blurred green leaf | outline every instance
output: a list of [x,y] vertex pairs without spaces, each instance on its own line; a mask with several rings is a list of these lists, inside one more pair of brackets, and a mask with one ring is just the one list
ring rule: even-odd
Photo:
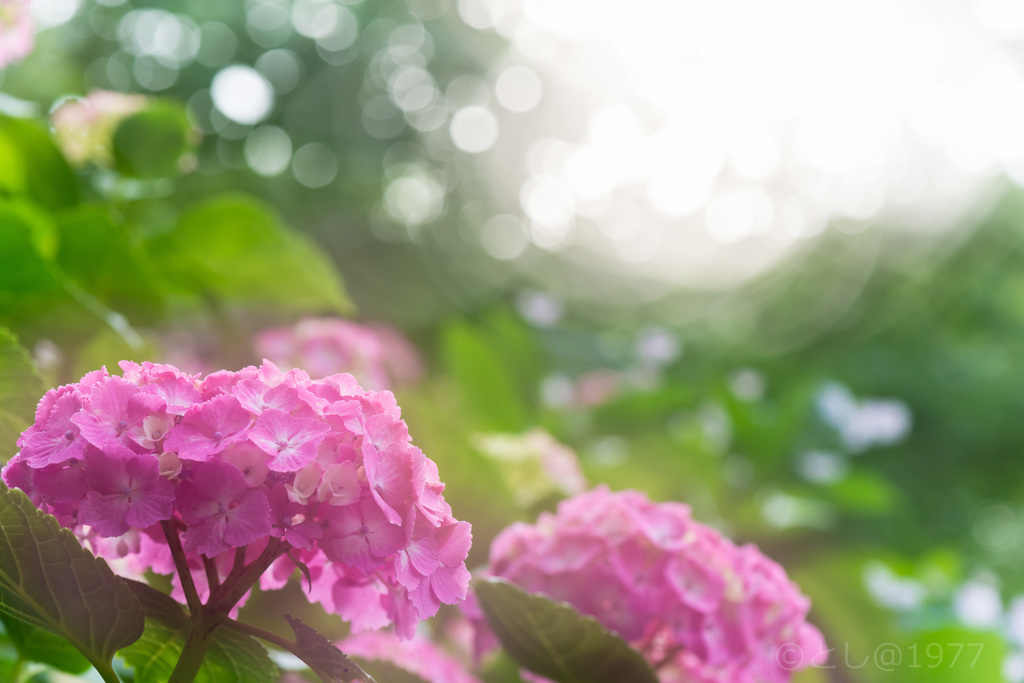
[[449,324],[443,331],[442,350],[445,365],[458,384],[465,398],[465,409],[477,422],[481,430],[518,432],[528,427],[527,409],[517,389],[515,378],[481,332],[467,322],[460,321]]
[[[163,683],[168,680],[175,667],[189,632],[190,620],[183,606],[169,596],[139,582],[126,582],[139,601],[145,616],[145,632],[139,640],[120,652],[120,656],[134,669],[135,683]],[[280,674],[278,668],[270,659],[265,648],[253,637],[221,625],[212,632],[206,656],[195,679],[195,683],[274,683]]]
[[208,201],[183,215],[174,230],[149,241],[147,247],[151,260],[183,294],[214,295],[233,302],[264,306],[274,305],[290,310],[313,312],[331,311],[343,312],[351,309],[340,278],[329,259],[306,237],[284,226],[274,214],[254,199],[236,195]]
[[492,578],[474,581],[474,589],[488,623],[508,652],[526,668],[560,683],[618,683],[622,681],[633,683],[657,683],[658,678],[644,658],[619,637],[606,629],[594,618],[582,615],[564,603],[558,603],[540,595],[532,595],[504,580]]
[[114,575],[105,562],[85,551],[71,532],[60,527],[56,519],[39,511],[21,491],[10,490],[0,483],[0,611],[33,626],[48,630],[65,638],[100,671],[109,671],[114,652],[138,639],[143,630],[143,614],[137,601],[122,579]]
[[3,256],[3,266],[0,270],[0,319],[12,324],[25,319],[45,315],[54,307],[67,304],[70,298],[61,283],[61,273],[53,262],[57,247],[57,232],[44,213],[26,203],[17,201],[0,201],[0,252]]
[[[873,666],[882,671],[889,669],[898,672],[899,679],[908,683],[968,683],[1003,680],[1003,667],[1008,651],[1005,640],[996,633],[974,631],[962,628],[947,628],[939,630],[915,634],[894,648],[888,647],[890,663],[885,665],[882,651],[877,648],[871,657]],[[891,660],[895,654],[899,660]]]
[[58,216],[59,244],[57,261],[64,271],[84,289],[111,308],[125,314],[138,324],[152,324],[160,318],[164,311],[163,294],[144,251],[131,241],[126,225],[115,225],[108,210],[99,206],[82,206]]
[[12,194],[18,194],[25,191],[25,169],[21,154],[16,145],[7,134],[0,132],[0,191]]
[[848,511],[855,513],[881,515],[891,511],[899,498],[899,492],[892,483],[882,476],[874,472],[865,470],[852,472],[849,476],[829,486],[829,501],[838,504]]
[[4,157],[3,150],[7,149],[7,156],[13,156],[10,151],[16,148],[20,157],[20,166],[23,170],[24,176],[19,180],[14,169],[17,165],[8,170],[0,171],[0,179],[7,178],[8,188],[21,187],[34,202],[47,208],[56,209],[72,206],[79,201],[79,185],[74,173],[46,130],[35,122],[0,115],[0,160]]
[[18,344],[17,340],[11,332],[0,326],[0,462],[5,462],[15,453],[17,437],[34,421],[35,407],[45,391],[43,380],[38,374],[26,350]]
[[0,612],[0,618],[7,633],[22,658],[31,661],[40,662],[62,671],[74,674],[82,674],[90,668],[90,662],[65,639],[48,631],[37,628]]
[[147,108],[121,121],[113,135],[113,154],[118,170],[124,174],[144,178],[165,177],[177,174],[179,159],[188,150],[191,127],[183,108],[175,102],[163,100],[152,103]]

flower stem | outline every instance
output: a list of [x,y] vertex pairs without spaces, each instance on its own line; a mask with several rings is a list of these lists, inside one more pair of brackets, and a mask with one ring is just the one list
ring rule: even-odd
[[210,644],[210,639],[213,632],[223,621],[221,615],[201,607],[198,613],[192,614],[190,631],[177,663],[167,683],[193,683],[201,667]]
[[211,594],[218,589],[220,585],[219,571],[214,560],[202,554],[202,559],[207,578],[207,581],[209,588]]
[[100,675],[104,683],[120,683],[120,680],[109,663],[104,662],[102,663],[93,662],[93,666]]
[[181,581],[182,587],[190,613],[195,617],[202,610],[202,604],[197,592],[177,530],[174,520],[161,520],[161,526],[171,552],[175,567]]
[[277,558],[288,550],[289,546],[278,539],[271,537],[261,554],[238,576],[233,580],[234,570],[221,586],[219,591],[211,595],[207,603],[210,607],[226,612],[230,610],[259,579],[262,575]]

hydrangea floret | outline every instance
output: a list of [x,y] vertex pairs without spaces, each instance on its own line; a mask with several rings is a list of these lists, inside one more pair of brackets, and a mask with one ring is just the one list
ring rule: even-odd
[[308,577],[308,598],[349,621],[355,632],[394,624],[400,637],[411,637],[419,620],[435,615],[441,603],[456,604],[465,597],[470,576],[465,564],[471,541],[470,524],[453,519],[435,464],[413,445],[392,393],[363,390],[351,375],[340,374],[313,381],[301,370],[282,371],[266,360],[260,367],[189,376],[170,365],[121,362],[123,376],[109,375],[105,368],[87,374],[79,382],[48,391],[39,403],[34,424],[19,437],[19,453],[2,469],[3,481],[23,490],[37,507],[53,515],[124,576],[139,577],[146,571],[175,575],[175,596],[194,607],[234,611],[257,581],[267,590],[282,587],[299,566]]
[[[713,529],[691,519],[689,506],[678,503],[655,503],[637,491],[612,492],[603,486],[561,502],[555,514],[541,513],[536,526],[518,522],[498,534],[490,549],[489,573],[556,600],[567,602],[583,614],[591,615],[642,653],[665,683],[783,683],[789,681],[795,669],[820,662],[827,652],[820,632],[805,620],[810,602],[787,577],[783,569],[752,545],[737,546]],[[485,651],[493,639],[475,606],[469,603],[463,609],[478,624],[477,647]]]

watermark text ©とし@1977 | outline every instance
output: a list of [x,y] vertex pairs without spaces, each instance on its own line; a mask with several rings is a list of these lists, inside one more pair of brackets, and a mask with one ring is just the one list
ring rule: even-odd
[[870,667],[883,671],[894,671],[901,668],[922,669],[955,668],[973,668],[977,663],[984,649],[984,643],[956,642],[946,643],[932,642],[925,644],[914,643],[902,646],[896,643],[886,642],[879,645],[870,653],[856,652],[849,644],[810,652],[795,643],[786,643],[777,650],[776,661],[782,669],[792,671],[808,666],[829,669],[838,667],[836,657],[841,657],[846,669],[859,669]]

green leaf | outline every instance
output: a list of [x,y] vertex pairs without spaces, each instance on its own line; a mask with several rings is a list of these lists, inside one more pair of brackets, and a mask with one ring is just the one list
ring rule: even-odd
[[373,683],[373,679],[345,654],[336,647],[323,635],[297,618],[285,613],[284,616],[295,634],[297,647],[295,654],[325,683],[346,683],[357,680]]
[[56,262],[59,245],[59,234],[48,215],[25,201],[0,201],[0,323],[16,329],[23,338],[49,337],[58,343],[76,344],[83,332],[92,331],[102,324],[115,328],[124,336],[138,337],[121,316],[112,311],[65,274]]
[[22,658],[31,661],[40,662],[62,671],[74,674],[82,674],[90,668],[90,662],[66,640],[54,634],[27,624],[8,615],[0,613],[0,618],[7,633]]
[[893,484],[879,474],[865,470],[856,472],[829,487],[830,501],[843,506],[848,511],[865,515],[882,515],[890,513],[899,499],[899,492]]
[[190,148],[189,141],[192,131],[184,110],[179,104],[169,101],[157,101],[141,111],[121,121],[113,135],[113,154],[117,168],[122,174],[145,178],[164,177],[177,175],[179,158]]
[[657,676],[643,657],[618,636],[607,630],[594,618],[582,615],[566,604],[553,601],[541,595],[532,595],[503,579],[491,578],[474,581],[474,589],[488,623],[510,655],[526,668],[560,683],[592,683],[629,681],[633,683],[657,683]]
[[[898,677],[907,683],[973,683],[977,681],[1002,681],[1003,664],[1008,652],[1006,641],[996,633],[972,631],[964,628],[947,628],[911,635],[906,642],[881,644],[871,653],[869,659],[873,666],[882,670],[890,669],[900,672]],[[854,657],[851,653],[850,658],[855,665],[864,660],[866,656]]]
[[236,303],[279,306],[291,310],[314,312],[329,310],[343,312],[351,308],[339,276],[330,260],[306,237],[282,225],[276,216],[256,200],[241,196],[232,196],[207,202],[187,212],[170,233],[152,239],[147,246],[151,258],[164,275],[186,295],[214,295]]
[[11,140],[9,136],[0,131],[0,191],[15,194],[19,194],[25,192],[25,173],[24,162],[15,142]]
[[442,343],[445,364],[458,383],[464,396],[466,409],[475,417],[480,429],[484,431],[521,431],[528,426],[527,411],[523,401],[517,390],[516,381],[483,335],[466,322],[457,322],[446,327],[443,332]]
[[137,324],[151,324],[159,320],[164,311],[163,294],[144,251],[132,242],[126,225],[115,224],[106,208],[95,206],[84,206],[58,216],[59,246],[56,257],[57,262],[66,273],[85,290],[111,308],[127,315]]
[[19,345],[14,335],[4,328],[0,327],[0,462],[4,462],[15,453],[17,437],[34,421],[35,407],[45,391],[44,383],[38,374],[26,350]]
[[0,253],[2,260],[0,271],[0,321],[12,326],[26,320],[38,320],[44,317],[62,315],[68,307],[77,308],[62,284],[63,275],[53,262],[57,248],[57,233],[48,216],[35,207],[23,201],[0,201]]
[[101,672],[110,671],[110,662],[114,653],[139,638],[143,629],[143,614],[138,602],[122,579],[114,575],[105,562],[85,551],[71,532],[60,527],[56,519],[37,510],[24,494],[0,484],[0,611],[33,626],[48,630],[65,638]]
[[[175,667],[189,632],[190,619],[183,606],[169,596],[142,583],[129,581],[128,585],[138,599],[146,618],[146,628],[142,637],[119,654],[134,670],[136,683],[162,683],[168,680]],[[208,652],[195,679],[195,683],[275,683],[279,674],[278,668],[270,659],[265,648],[253,637],[221,625],[211,633]]]
[[0,177],[6,177],[9,185],[23,187],[26,194],[36,203],[44,207],[54,209],[72,206],[79,201],[79,185],[74,173],[46,130],[33,121],[0,116],[0,147],[8,150],[17,149],[23,174],[20,180],[10,171],[0,172]]

